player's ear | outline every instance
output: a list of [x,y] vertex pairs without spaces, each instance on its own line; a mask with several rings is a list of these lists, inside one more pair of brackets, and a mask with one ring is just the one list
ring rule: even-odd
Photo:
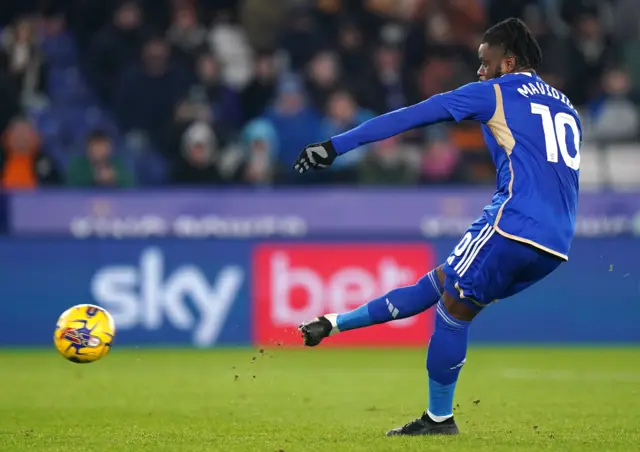
[[516,62],[516,58],[512,56],[504,57],[501,63],[501,73],[506,74],[512,73],[516,72],[517,63]]

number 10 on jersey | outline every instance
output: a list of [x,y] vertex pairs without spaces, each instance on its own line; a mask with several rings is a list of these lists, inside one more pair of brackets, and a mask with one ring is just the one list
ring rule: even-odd
[[[569,167],[577,171],[580,166],[580,143],[581,139],[580,132],[575,118],[567,113],[561,112],[553,116],[548,106],[534,103],[531,103],[531,113],[542,117],[542,122],[545,139],[547,158],[548,162],[558,163],[558,149],[565,164]],[[571,128],[573,136],[573,143],[575,151],[575,157],[569,154],[567,139],[566,126]]]

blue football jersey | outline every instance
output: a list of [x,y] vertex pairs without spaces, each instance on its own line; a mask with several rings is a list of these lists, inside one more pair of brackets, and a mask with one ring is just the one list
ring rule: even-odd
[[579,115],[566,96],[546,83],[534,73],[506,74],[490,81],[471,83],[453,91],[436,96],[443,107],[449,111],[456,121],[473,120],[481,122],[484,136],[497,170],[497,189],[490,205],[485,207],[485,216],[497,232],[508,238],[529,244],[566,260],[574,234],[579,185],[580,150],[582,131]]

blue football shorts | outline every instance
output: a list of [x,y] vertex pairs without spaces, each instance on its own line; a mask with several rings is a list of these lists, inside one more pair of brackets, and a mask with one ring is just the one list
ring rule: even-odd
[[473,309],[480,310],[492,302],[515,295],[541,280],[554,271],[564,261],[558,257],[534,247],[502,236],[482,217],[472,224],[444,264],[443,270],[446,275],[444,288],[451,295]]

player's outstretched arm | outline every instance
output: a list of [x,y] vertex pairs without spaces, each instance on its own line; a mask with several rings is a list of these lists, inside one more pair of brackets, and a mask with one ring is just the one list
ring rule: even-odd
[[322,143],[316,143],[305,147],[294,164],[295,170],[302,174],[311,169],[322,169],[331,166],[336,157],[365,144],[383,140],[409,130],[436,123],[454,120],[454,116],[446,109],[435,96],[420,103],[393,111],[369,120],[346,132],[333,137],[329,140]]
[[362,145],[383,140],[409,130],[441,122],[455,120],[450,112],[444,108],[436,98],[432,97],[420,103],[393,111],[371,119],[348,131],[336,136],[331,139],[338,155],[343,154]]

